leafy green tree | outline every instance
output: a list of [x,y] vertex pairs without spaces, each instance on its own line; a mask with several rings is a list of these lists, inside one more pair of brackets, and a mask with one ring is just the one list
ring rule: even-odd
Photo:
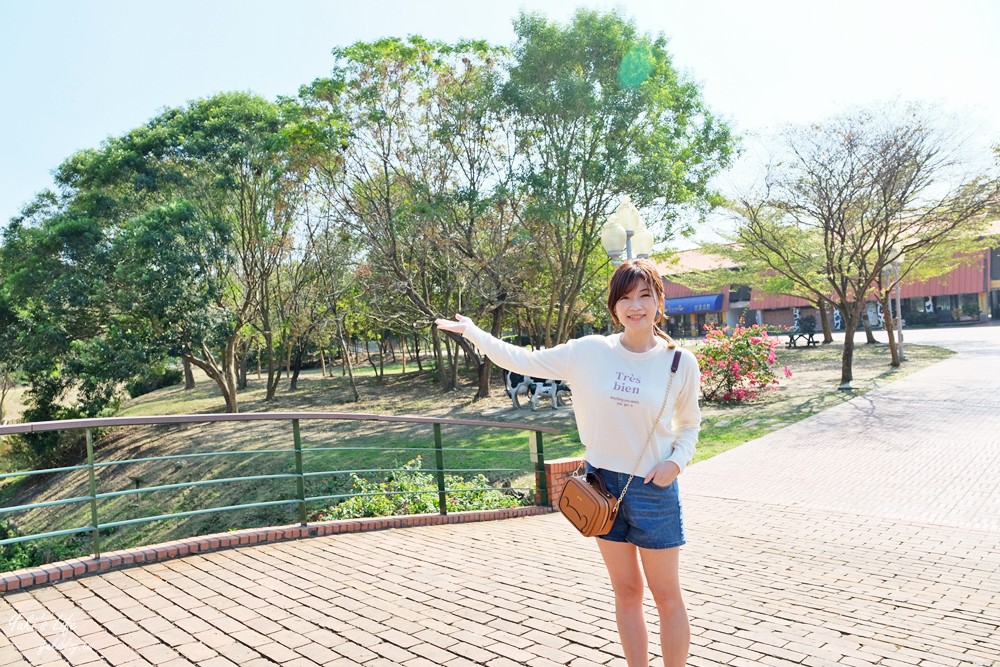
[[324,303],[325,320],[332,323],[332,332],[339,348],[344,372],[348,377],[354,402],[360,399],[354,375],[352,361],[348,346],[350,335],[346,320],[358,299],[357,257],[358,252],[357,243],[347,232],[332,225],[329,218],[322,218],[314,223],[309,221],[306,228],[315,259],[315,269],[317,277],[317,287],[320,293],[316,299]]
[[17,315],[13,308],[8,302],[3,291],[2,281],[0,281],[0,424],[6,422],[5,404],[8,393],[14,387],[18,364],[19,347],[17,343],[18,321]]
[[[827,315],[828,302],[817,298],[813,291],[802,287],[800,283],[819,284],[823,281],[822,246],[822,237],[813,231],[786,227],[772,233],[784,235],[778,244],[785,252],[784,259],[792,264],[788,269],[803,277],[803,281],[794,281],[784,272],[779,272],[772,268],[774,263],[781,263],[782,258],[768,251],[766,247],[750,247],[740,242],[735,234],[724,243],[708,243],[701,246],[700,251],[728,260],[733,266],[724,266],[714,269],[686,272],[670,278],[675,281],[697,291],[719,290],[726,286],[745,286],[764,294],[785,295],[806,299],[817,307],[824,334],[824,343],[833,343],[832,333]],[[739,216],[747,215],[739,202],[729,202],[729,208]],[[754,214],[762,217],[769,214],[757,210]],[[672,258],[666,257],[663,261],[669,266]]]
[[[3,258],[5,289],[9,305],[16,308],[18,329],[15,334],[23,354],[21,366],[32,387],[28,395],[37,398],[44,395],[59,399],[72,384],[71,367],[86,372],[87,342],[107,329],[106,309],[107,301],[101,278],[109,266],[108,243],[98,222],[86,211],[49,193],[43,193],[19,216],[12,220],[4,233]],[[81,399],[92,407],[84,413],[97,414],[102,408],[100,397],[121,377],[109,377],[103,382],[93,382],[82,390]],[[54,418],[56,408],[35,403],[30,413],[35,416]]]
[[44,193],[6,231],[3,247],[6,290],[19,305],[22,337],[33,341],[32,353],[23,366],[37,410],[31,417],[55,418],[58,402],[70,387],[79,387],[82,414],[97,414],[114,402],[119,386],[169,355],[179,355],[206,372],[220,388],[229,411],[236,411],[238,351],[268,301],[270,280],[288,250],[301,182],[308,179],[315,155],[339,145],[336,123],[321,125],[301,114],[288,100],[277,104],[245,93],[225,93],[161,113],[150,122],[95,149],[79,152],[62,164],[57,173],[60,195]]
[[[109,267],[107,241],[98,223],[85,208],[51,192],[43,192],[6,227],[2,249],[3,285],[0,290],[9,309],[7,318],[12,326],[3,336],[17,355],[17,365],[28,386],[24,421],[39,421],[99,415],[107,408],[117,386],[137,370],[127,368],[126,357],[118,357],[119,363],[105,363],[108,350],[93,344],[92,339],[109,331],[107,300],[100,278]],[[79,440],[47,432],[14,438],[14,452],[27,468],[59,463],[72,454]],[[67,393],[78,388],[78,403],[74,406],[67,405]]]
[[682,211],[704,211],[720,201],[709,187],[709,179],[728,163],[734,142],[728,127],[709,112],[695,83],[685,80],[673,66],[663,36],[642,35],[623,15],[580,9],[567,27],[558,25],[534,14],[521,14],[514,25],[517,38],[504,99],[518,118],[517,147],[523,161],[519,168],[528,203],[521,213],[532,239],[532,255],[541,266],[534,283],[546,282],[547,300],[543,325],[548,345],[566,340],[576,328],[580,293],[596,275],[588,260],[599,250],[600,232],[608,212],[625,193],[647,211],[656,210],[664,221],[664,232],[669,234]]
[[[523,289],[523,268],[531,262],[527,235],[519,217],[523,194],[516,181],[515,120],[510,108],[500,99],[507,56],[506,51],[478,43],[468,43],[461,54],[461,67],[453,54],[451,67],[441,69],[429,88],[424,122],[430,129],[425,156],[414,189],[424,197],[419,211],[434,221],[437,239],[429,239],[441,257],[438,269],[446,292],[445,303],[450,302],[451,286],[458,285],[456,308],[475,316],[489,317],[489,330],[499,337],[509,309],[517,304]],[[492,363],[458,336],[453,338],[477,370],[479,385],[476,398],[489,396]],[[456,383],[454,358],[450,356],[451,386]]]
[[[510,154],[504,152],[506,122],[496,101],[501,51],[477,41],[448,45],[413,37],[406,40],[390,38],[334,50],[336,64],[333,77],[318,81],[302,91],[304,105],[320,113],[341,114],[352,130],[340,163],[333,165],[324,178],[326,196],[339,226],[364,241],[363,260],[371,279],[364,285],[372,296],[369,313],[379,320],[377,330],[411,331],[416,323],[427,327],[436,318],[461,308],[474,317],[490,313],[498,330],[516,272],[508,270],[513,223],[510,187]],[[457,340],[479,371],[481,397],[489,392],[489,365],[468,342]],[[445,369],[439,337],[433,333],[439,371]]]
[[[191,103],[187,109],[171,109],[107,148],[117,157],[107,182],[132,181],[152,199],[162,202],[159,214],[135,217],[136,234],[147,234],[144,241],[121,250],[127,265],[137,272],[121,285],[143,280],[143,271],[152,284],[176,284],[157,308],[129,309],[152,331],[169,329],[178,352],[205,372],[221,389],[228,411],[237,411],[238,350],[252,323],[266,317],[273,307],[271,280],[287,250],[296,209],[294,194],[311,169],[308,158],[317,149],[317,141],[336,141],[333,132],[323,134],[284,107],[245,93],[228,93]],[[179,245],[175,248],[149,243],[158,226]],[[144,255],[159,247],[166,255],[159,263]],[[275,353],[273,341],[267,340],[267,351],[273,362]],[[123,245],[128,246],[132,236],[124,234]],[[266,319],[259,328],[271,332]],[[170,274],[181,270],[184,280]],[[184,227],[170,227],[167,219]]]

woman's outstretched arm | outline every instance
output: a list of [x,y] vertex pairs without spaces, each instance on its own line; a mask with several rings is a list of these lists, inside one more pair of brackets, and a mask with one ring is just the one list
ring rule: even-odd
[[439,329],[452,332],[463,336],[470,341],[484,354],[500,367],[538,379],[546,379],[571,381],[573,370],[573,351],[576,341],[572,341],[543,350],[533,351],[504,342],[477,327],[471,319],[458,314],[454,320],[440,318],[434,321]]

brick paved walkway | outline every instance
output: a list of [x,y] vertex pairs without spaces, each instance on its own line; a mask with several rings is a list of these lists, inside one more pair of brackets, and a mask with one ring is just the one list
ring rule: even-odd
[[[907,341],[941,342],[961,351],[957,356],[877,391],[688,469],[682,480],[690,544],[682,552],[682,574],[694,632],[691,666],[871,665],[932,667],[1000,664],[1000,326],[936,332],[907,332]],[[16,592],[0,598],[0,665],[241,665],[490,666],[621,665],[608,584],[595,547],[571,531],[558,514],[507,521],[341,535],[199,555]]]

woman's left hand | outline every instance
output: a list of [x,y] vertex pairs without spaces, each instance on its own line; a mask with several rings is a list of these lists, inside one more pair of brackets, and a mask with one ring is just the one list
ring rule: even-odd
[[455,320],[451,320],[439,318],[435,320],[435,323],[439,329],[449,331],[459,335],[463,335],[468,326],[472,324],[472,319],[456,313]]
[[648,483],[653,482],[655,485],[665,487],[671,485],[680,473],[680,469],[678,465],[672,461],[665,461],[658,464],[648,473],[644,479],[644,483]]

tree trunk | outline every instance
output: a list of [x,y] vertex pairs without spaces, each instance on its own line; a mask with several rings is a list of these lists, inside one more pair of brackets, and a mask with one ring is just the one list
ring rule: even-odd
[[265,344],[265,348],[267,355],[267,366],[268,372],[267,376],[265,401],[269,401],[273,400],[281,377],[281,365],[280,360],[276,359],[278,352],[275,348],[272,331],[267,327],[264,332]]
[[[373,369],[377,380],[381,380],[379,365],[377,365],[375,360],[371,353],[371,345],[372,341],[366,337],[365,342],[365,351],[367,360]],[[381,344],[377,346],[381,354]]]
[[400,334],[399,343],[400,341],[401,355],[401,361],[402,369],[401,371],[405,376],[406,370],[407,348],[406,343],[406,338],[404,334]]
[[379,356],[379,378],[380,380],[384,379],[385,369],[384,371],[386,353],[385,352],[388,345],[391,349],[391,341],[383,339],[378,342]]
[[9,372],[4,368],[0,373],[0,425],[5,424],[5,414],[4,407],[6,398],[9,391],[13,387],[13,383],[10,378]]
[[861,320],[863,324],[866,337],[866,344],[876,344],[879,342],[874,337],[871,323],[868,314],[867,306],[865,306],[861,316]]
[[238,412],[238,405],[235,384],[235,377],[230,384],[225,362],[220,366],[205,343],[202,341],[202,351],[204,359],[196,357],[192,354],[184,355],[190,363],[202,369],[218,386],[226,404],[226,411],[232,413]]
[[297,391],[297,383],[301,369],[303,359],[306,345],[304,341],[300,338],[298,343],[296,344],[294,356],[292,360],[292,368],[289,389],[291,391]]
[[247,373],[248,369],[248,361],[250,346],[249,340],[239,347],[241,347],[239,354],[239,359],[237,367],[237,386],[238,390],[245,390],[248,385]]
[[[474,400],[484,399],[489,397],[491,389],[490,385],[490,381],[493,364],[491,360],[486,356],[477,357],[478,385],[478,389]],[[502,302],[493,312],[491,327],[491,334],[495,337],[499,337],[502,333],[502,329],[504,313],[504,306]],[[467,353],[467,357],[472,356]]]
[[894,322],[890,307],[890,299],[888,293],[880,295],[880,301],[883,309],[885,329],[887,334],[891,357],[891,361],[890,366],[896,368],[900,367],[900,361],[897,342],[895,337]]
[[829,321],[825,302],[819,300],[817,307],[822,325],[823,335],[823,344],[829,344],[833,342],[832,331],[831,325]]
[[844,344],[842,356],[842,368],[841,383],[838,389],[847,390],[852,389],[853,371],[854,335],[858,327],[859,320],[862,315],[859,308],[852,306],[850,309],[842,308],[842,313],[844,324]]
[[454,351],[450,340],[446,338],[445,343],[448,360],[449,376],[448,382],[451,389],[457,389],[458,387],[457,376],[458,368],[458,346],[454,345]]
[[319,348],[319,352],[321,367],[321,377],[326,379],[327,375],[327,371],[324,350],[324,345],[320,343]]
[[182,364],[185,381],[185,391],[189,391],[195,389],[196,386],[191,362],[187,356],[182,356]]
[[419,336],[415,331],[413,335],[414,345],[414,350],[419,371],[423,371],[422,362],[420,354],[419,340]]
[[432,328],[432,344],[436,367],[436,379],[445,391],[447,391],[453,388],[448,386],[444,356],[442,349],[442,341],[440,331],[435,324]]
[[359,401],[359,395],[353,374],[353,370],[350,359],[343,331],[343,327],[340,318],[336,318],[339,343],[342,357],[343,371],[347,373],[349,377],[349,384],[351,388],[354,402]]
[[231,409],[232,412],[238,412],[236,397],[237,397],[236,366],[236,349],[238,342],[238,336],[234,334],[227,342],[224,352],[223,363],[223,368],[231,402],[227,401],[227,410]]

